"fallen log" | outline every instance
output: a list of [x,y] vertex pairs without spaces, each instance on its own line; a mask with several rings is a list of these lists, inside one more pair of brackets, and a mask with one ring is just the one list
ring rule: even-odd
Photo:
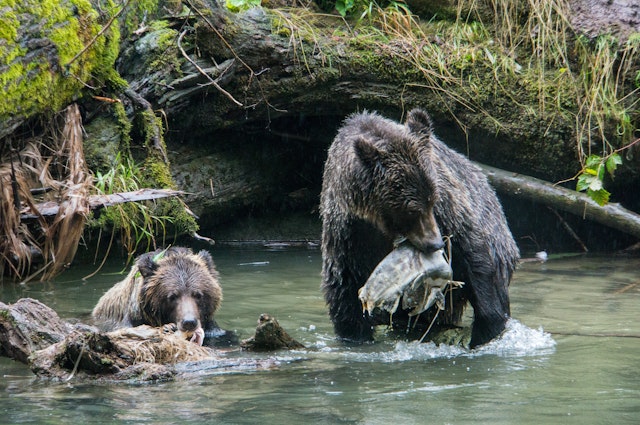
[[[109,382],[116,381],[134,381],[138,382],[176,379],[206,372],[215,373],[242,370],[268,369],[278,366],[279,362],[272,358],[228,358],[223,355],[238,348],[224,351],[192,343],[173,326],[167,325],[158,329],[145,325],[103,333],[96,328],[82,323],[72,324],[63,320],[49,307],[34,299],[24,298],[11,305],[0,303],[0,355],[14,359],[28,365],[37,377],[67,381],[71,379]],[[299,348],[303,346],[291,338],[283,340],[282,335],[289,335],[281,328],[272,334],[266,333],[258,327],[255,332],[262,344],[262,351],[289,348]],[[278,322],[269,316],[269,324]],[[270,342],[271,335],[277,339]]]
[[628,210],[619,204],[611,203],[601,206],[591,199],[585,194],[552,184],[536,178],[495,168],[483,164],[475,163],[482,170],[496,190],[507,195],[530,200],[562,210],[615,229],[640,239],[640,215]]
[[[129,192],[124,192],[105,195],[90,195],[88,199],[89,208],[93,210],[122,203],[152,200],[182,195],[185,192],[169,189],[151,189],[147,188]],[[36,211],[27,206],[20,211],[20,217],[22,220],[29,219],[35,219],[41,216],[56,216],[61,206],[56,201],[49,201],[35,205]]]

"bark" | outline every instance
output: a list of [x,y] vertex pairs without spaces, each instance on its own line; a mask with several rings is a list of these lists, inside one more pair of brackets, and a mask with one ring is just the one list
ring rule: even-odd
[[480,167],[497,191],[516,198],[526,199],[562,210],[615,229],[640,239],[640,215],[628,210],[619,204],[611,203],[601,206],[584,194],[571,190],[528,176],[509,172],[485,165],[475,163]]
[[[88,196],[88,205],[90,209],[95,210],[100,208],[107,207],[122,203],[143,201],[183,195],[184,193],[180,191],[169,189],[141,189],[136,191],[116,193],[107,195],[92,195]],[[50,201],[45,203],[35,204],[34,206],[35,212],[30,206],[22,209],[20,217],[22,220],[29,219],[36,219],[42,216],[55,216],[58,212],[60,208],[60,204]]]

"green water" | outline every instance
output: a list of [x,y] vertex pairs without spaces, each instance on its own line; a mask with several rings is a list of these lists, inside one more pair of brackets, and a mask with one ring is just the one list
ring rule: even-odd
[[[275,353],[277,365],[270,370],[209,373],[171,382],[139,385],[125,384],[102,385],[44,382],[34,377],[26,366],[0,357],[0,423],[77,424],[89,423],[184,424],[190,423],[271,424],[329,423],[380,424],[631,424],[640,423],[640,338],[639,310],[640,294],[639,258],[579,256],[553,259],[544,264],[526,263],[517,270],[511,289],[513,318],[503,338],[472,352],[453,347],[401,342],[380,334],[377,343],[350,347],[334,340],[319,287],[321,262],[318,249],[256,250],[215,249],[211,252],[220,271],[225,298],[217,319],[223,327],[237,330],[244,339],[253,333],[259,313],[272,313],[289,333],[307,346],[307,350]],[[114,263],[86,283],[80,279],[93,268],[74,268],[51,284],[31,284],[23,287],[4,283],[0,288],[0,300],[7,303],[26,296],[38,299],[55,309],[61,317],[87,320],[89,312],[104,291],[123,276],[115,274],[122,266]]]

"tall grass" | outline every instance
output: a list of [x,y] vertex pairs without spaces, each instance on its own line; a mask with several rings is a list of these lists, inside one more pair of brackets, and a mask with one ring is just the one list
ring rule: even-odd
[[[129,262],[138,251],[143,250],[147,251],[156,249],[164,243],[164,237],[166,233],[166,225],[173,222],[173,217],[156,215],[154,205],[150,200],[145,202],[133,202],[118,204],[105,208],[94,220],[91,225],[100,229],[111,229],[113,242],[115,234],[119,236],[118,241],[127,256]],[[103,195],[140,190],[142,188],[141,181],[142,171],[128,154],[118,153],[111,168],[106,173],[96,172],[94,185],[96,193]],[[163,236],[161,241],[156,241],[156,235]]]
[[[604,34],[592,40],[575,34],[569,17],[571,13],[568,0],[486,0],[493,10],[495,39],[501,51],[512,57],[524,57],[523,52],[528,52],[529,57],[525,71],[537,76],[538,102],[537,114],[544,119],[549,112],[573,116],[575,123],[574,131],[577,154],[583,167],[593,148],[599,145],[597,154],[605,158],[616,150],[629,144],[634,140],[631,112],[637,107],[637,100],[632,100],[638,89],[629,89],[625,82],[631,67],[639,58],[640,35],[632,36],[622,44],[610,35]],[[463,15],[462,10],[471,11],[474,19],[481,19],[480,2],[476,0],[459,1],[458,25],[463,25],[471,18],[470,14]]]

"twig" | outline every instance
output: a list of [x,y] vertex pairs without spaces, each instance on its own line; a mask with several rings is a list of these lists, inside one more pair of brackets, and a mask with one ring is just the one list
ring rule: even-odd
[[[245,61],[244,62],[227,41],[220,32],[202,12],[192,4],[190,0],[184,0],[190,10],[194,11],[209,27],[219,38],[224,45],[229,49],[232,54],[250,73],[248,86],[250,86],[254,76],[258,75],[254,71]],[[280,112],[286,112],[288,111],[279,109],[270,104],[265,95],[260,80],[256,80],[260,92],[266,105],[268,106],[267,111],[267,115],[270,116],[268,107]],[[262,70],[260,73],[264,72],[266,70]],[[270,124],[270,117],[269,122]]]
[[613,295],[618,295],[626,292],[640,285],[640,280],[633,283],[627,285],[622,288],[617,290],[613,292]]
[[193,232],[191,235],[194,239],[200,241],[205,242],[211,245],[215,245],[215,240],[211,238],[206,237],[198,234],[197,232]]
[[41,273],[45,271],[55,260],[51,260],[48,262],[42,267],[30,275],[20,282],[20,285],[24,285],[27,283],[36,276]]
[[73,378],[77,371],[81,360],[85,350],[86,341],[84,341],[82,345],[81,350],[76,361],[74,365],[74,367],[70,375],[66,378],[65,382],[69,381]]
[[579,237],[573,230],[569,225],[560,215],[556,210],[550,207],[547,208],[554,213],[567,232],[572,236],[581,247],[583,251],[584,252],[588,252],[588,249]]
[[186,0],[189,9],[195,12],[199,17],[205,21],[205,22],[219,38],[231,52],[236,59],[253,74],[255,74],[252,68],[245,62],[239,57],[233,48],[226,40],[214,25],[209,21],[205,15],[188,0]]
[[239,106],[243,106],[243,104],[236,100],[230,93],[225,90],[218,84],[216,80],[212,79],[196,62],[189,57],[182,47],[181,43],[182,39],[186,34],[188,30],[184,30],[179,36],[177,42],[178,47],[185,58],[188,61],[197,69],[199,73],[206,77],[214,87],[215,87],[229,99],[234,103]]
[[424,339],[430,331],[434,324],[439,314],[440,310],[439,308],[434,316],[434,317],[429,326],[422,336],[419,341],[419,343],[422,343]]
[[[88,275],[83,277],[81,281],[86,281],[90,278],[94,276],[101,270],[105,263],[108,257],[113,243],[115,231],[115,229],[112,229],[111,236],[107,249],[107,250],[102,260],[102,261],[96,270]],[[96,247],[96,256],[97,254],[98,249]]]

